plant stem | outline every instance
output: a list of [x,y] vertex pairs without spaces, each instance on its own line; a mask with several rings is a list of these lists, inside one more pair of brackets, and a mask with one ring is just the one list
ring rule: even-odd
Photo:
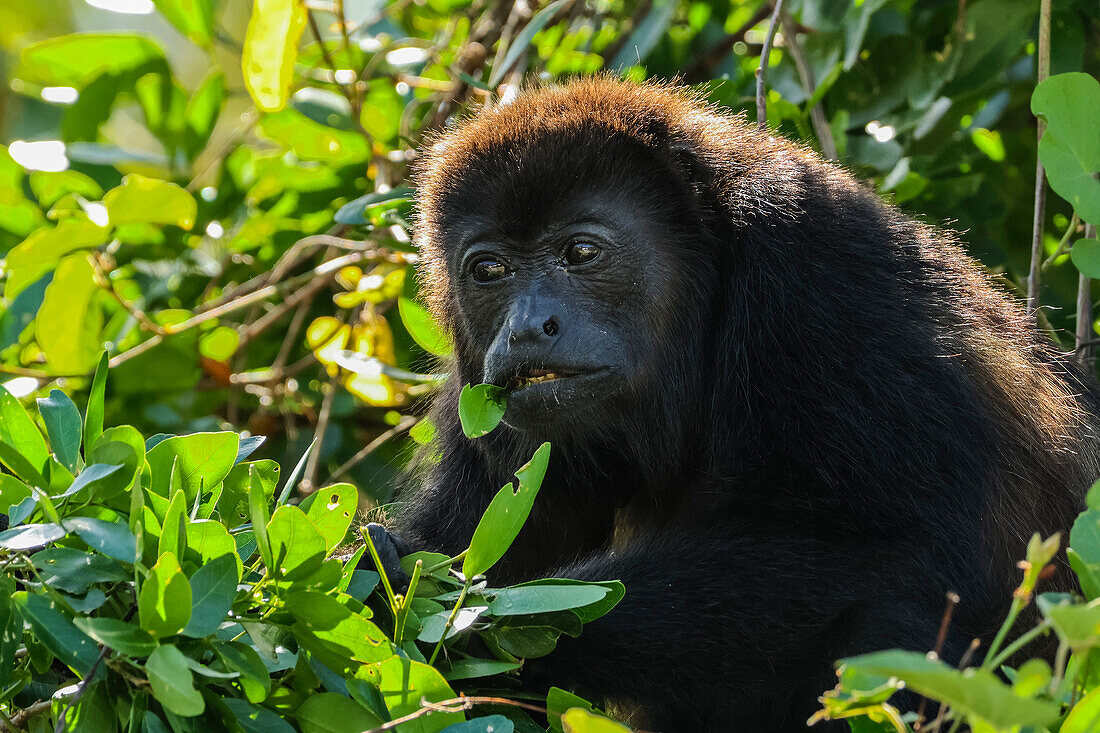
[[1027,598],[1019,596],[1015,596],[1013,600],[1010,610],[1005,620],[998,631],[986,654],[981,669],[991,669],[999,648],[1022,610],[1027,605]]
[[[1038,305],[1042,255],[1042,239],[1045,213],[1046,191],[1044,168],[1037,152],[1035,186],[1035,196],[1030,269],[1027,284],[1027,313],[1033,313]],[[1051,0],[1041,0],[1037,60],[1037,84],[1045,80],[1049,72],[1051,7]],[[1041,141],[1045,126],[1043,119],[1037,121],[1037,140]]]
[[441,636],[435,647],[429,660],[429,665],[433,665],[442,647],[447,634],[452,627],[455,618],[465,599],[468,592],[472,585],[472,579],[467,579],[462,589],[454,607],[449,615]]
[[[1017,651],[1028,643],[1047,631],[1051,625],[1049,620],[1045,620],[1018,638],[1008,646],[990,662],[989,668],[995,670],[1012,656]],[[988,660],[991,655],[987,655]]]
[[756,72],[757,127],[761,130],[766,129],[766,100],[765,96],[766,78],[766,72],[774,38],[781,16],[784,0],[776,0],[773,12],[770,20],[767,34],[761,51],[760,62]]
[[423,569],[423,561],[418,559],[416,562],[408,587],[400,605],[399,612],[395,620],[394,641],[395,645],[400,646],[404,631],[405,624],[411,604],[413,598]]
[[386,593],[391,610],[395,617],[397,616],[399,609],[394,591],[376,548],[374,545],[369,532],[365,527],[361,527],[360,532],[372,557]]
[[429,567],[427,571],[424,571],[429,575],[441,569],[449,567],[464,559],[468,552],[468,548],[465,550],[453,557]]

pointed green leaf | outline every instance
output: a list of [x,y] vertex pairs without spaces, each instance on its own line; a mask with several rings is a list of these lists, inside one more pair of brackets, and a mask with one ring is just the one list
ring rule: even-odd
[[511,483],[501,489],[491,502],[475,530],[463,564],[462,574],[469,579],[485,573],[500,559],[511,545],[528,517],[548,466],[550,451],[550,443],[543,443],[527,464],[516,472],[519,483],[519,489],[514,492]]
[[150,633],[134,625],[124,621],[105,617],[79,617],[74,620],[74,624],[95,641],[116,651],[131,656],[140,657],[150,655],[158,644]]
[[393,655],[392,646],[383,632],[373,623],[362,615],[353,612],[331,597],[314,591],[295,591],[285,597],[285,609],[299,620],[292,628],[296,638],[325,664],[335,670],[350,670],[359,664],[379,661]]
[[64,615],[55,604],[44,596],[30,595],[25,592],[18,592],[12,595],[13,603],[24,620],[31,625],[36,639],[61,661],[79,674],[85,676],[89,673],[100,653],[94,641],[76,627],[71,620]]
[[190,579],[192,594],[191,618],[182,633],[190,637],[200,638],[213,634],[227,615],[235,598],[239,579],[236,556],[227,554],[216,558],[201,566]]
[[65,536],[66,532],[60,525],[53,523],[45,524],[32,524],[15,527],[0,532],[0,548],[18,551],[23,551],[43,547]]
[[138,602],[140,626],[158,638],[179,633],[189,622],[192,603],[192,592],[191,587],[174,554],[169,552],[162,555],[150,571],[141,587]]
[[273,558],[271,543],[267,533],[267,528],[269,521],[268,497],[257,474],[256,465],[249,465],[249,508],[256,544],[265,565],[270,571],[274,572],[276,567]]
[[430,353],[440,356],[445,356],[451,353],[453,349],[450,339],[434,320],[431,315],[422,305],[407,297],[401,296],[398,301],[400,317],[406,329],[419,346]]
[[90,390],[83,431],[83,443],[86,452],[94,447],[96,442],[103,431],[103,423],[106,380],[109,367],[107,353],[103,351],[95,372]]
[[178,558],[183,557],[186,546],[186,513],[187,505],[183,491],[177,491],[171,497],[168,508],[162,523],[162,529],[158,546],[158,557],[166,553],[170,553]]
[[59,390],[53,389],[47,398],[39,398],[37,402],[54,454],[62,464],[75,474],[78,468],[82,427],[81,417],[77,408],[70,398]]
[[75,33],[52,38],[26,47],[22,52],[15,76],[20,79],[45,86],[69,86],[80,89],[103,74],[133,69],[155,60],[163,59],[163,53],[156,43],[144,36],[125,34]]
[[214,30],[214,0],[154,0],[154,3],[164,16],[190,40],[194,43],[201,46],[211,46]]
[[192,673],[186,656],[177,648],[171,645],[161,645],[151,654],[146,662],[145,667],[153,695],[167,710],[179,716],[188,717],[200,715],[205,709],[204,699],[199,691],[195,688]]
[[270,543],[273,565],[268,568],[278,576],[292,580],[304,578],[319,568],[324,560],[327,550],[325,539],[317,528],[298,506],[284,505],[276,509],[267,525],[267,535]]
[[[0,441],[17,450],[36,470],[41,471],[47,460],[48,452],[45,441],[22,405],[6,388],[0,385]],[[12,468],[10,464],[4,461],[5,465]]]
[[137,551],[137,541],[125,522],[113,522],[87,517],[71,517],[65,520],[64,525],[67,531],[76,532],[87,545],[110,557],[128,563],[136,563]]
[[[380,690],[392,719],[414,712],[422,707],[421,699],[426,699],[430,702],[438,702],[456,697],[454,692],[439,671],[426,664],[398,656],[393,656],[375,666],[381,674]],[[437,733],[449,725],[462,722],[466,717],[461,713],[446,713],[438,712],[429,717],[418,718],[409,722],[418,724],[408,727],[409,733]]]

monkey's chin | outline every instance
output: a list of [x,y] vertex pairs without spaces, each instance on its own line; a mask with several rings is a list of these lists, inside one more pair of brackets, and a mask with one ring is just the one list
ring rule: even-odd
[[521,430],[542,426],[572,422],[582,413],[596,406],[619,390],[619,381],[611,369],[603,368],[595,371],[557,378],[529,382],[509,393],[504,422],[510,427]]

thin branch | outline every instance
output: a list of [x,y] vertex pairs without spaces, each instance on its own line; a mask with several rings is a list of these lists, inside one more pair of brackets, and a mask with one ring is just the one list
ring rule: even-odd
[[[813,70],[807,60],[803,50],[797,40],[797,29],[788,12],[784,9],[780,15],[784,36],[785,46],[795,63],[803,87],[808,97],[812,97],[816,88],[816,81],[814,77]],[[827,159],[838,162],[839,158],[831,127],[828,123],[820,101],[810,109],[810,118],[823,153]]]
[[36,702],[26,707],[21,709],[11,716],[11,724],[14,726],[13,731],[19,731],[20,727],[26,720],[43,712],[51,710],[52,704],[52,700],[45,700]]
[[[1076,354],[1083,364],[1090,366],[1092,361],[1092,348],[1086,343],[1093,334],[1092,323],[1092,313],[1091,280],[1083,274],[1079,274],[1078,290],[1076,308]],[[1096,227],[1092,224],[1088,224],[1085,231],[1086,238],[1094,238],[1096,234]]]
[[328,479],[329,483],[335,482],[342,477],[356,465],[392,438],[412,428],[417,422],[416,417],[403,416],[397,425],[384,432],[378,436],[332,473]]
[[324,437],[327,430],[339,379],[339,371],[335,375],[331,376],[325,384],[322,402],[315,430],[313,442],[316,446],[315,450],[311,451],[306,464],[303,477],[298,484],[298,491],[304,497],[316,489],[316,478]]
[[505,698],[485,696],[462,696],[434,703],[422,698],[421,703],[422,707],[413,712],[390,721],[378,727],[370,729],[363,733],[381,733],[418,718],[436,712],[458,713],[471,709],[474,705],[489,704],[508,705],[543,714],[550,714],[546,708]]
[[[1033,225],[1030,268],[1028,279],[1027,306],[1028,313],[1034,312],[1038,304],[1041,274],[1042,246],[1046,198],[1045,172],[1037,150]],[[1051,9],[1051,0],[1041,0],[1037,62],[1037,84],[1045,80],[1049,73]],[[1040,118],[1037,122],[1037,142],[1041,141],[1045,128],[1045,122]]]
[[756,87],[757,121],[758,130],[766,130],[766,100],[765,96],[766,80],[766,74],[775,34],[779,24],[779,19],[782,12],[784,0],[776,0],[766,36],[761,52],[759,65],[756,71]]
[[86,691],[89,681],[93,679],[98,668],[110,652],[110,647],[104,645],[99,654],[85,677],[79,683],[73,694],[67,699],[65,707],[61,711],[56,724],[54,733],[64,733],[66,728],[65,723],[66,717],[68,713],[80,700]]
[[1041,269],[1044,271],[1056,260],[1063,255],[1068,254],[1071,247],[1071,242],[1072,236],[1076,231],[1080,223],[1079,217],[1075,212],[1070,223],[1067,227],[1054,253],[1049,256],[1042,264]]

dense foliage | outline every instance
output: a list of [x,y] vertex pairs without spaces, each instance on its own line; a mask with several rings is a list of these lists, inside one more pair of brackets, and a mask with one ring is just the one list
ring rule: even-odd
[[[403,656],[366,659],[294,631],[295,624],[373,624],[363,610],[374,607],[380,649],[404,649],[407,666],[421,663],[411,631],[454,604],[463,586],[442,559],[427,559],[421,589],[399,602],[368,580],[331,558],[348,527],[334,517],[386,503],[413,442],[431,443],[432,426],[418,418],[450,347],[417,298],[408,175],[418,145],[459,114],[508,99],[525,81],[607,71],[636,78],[677,76],[714,100],[755,115],[755,77],[772,7],[756,0],[422,0],[253,0],[44,0],[0,5],[0,136],[0,249],[4,257],[0,328],[0,372],[11,376],[0,398],[0,505],[14,527],[0,551],[7,575],[0,654],[0,708],[6,715],[42,699],[54,718],[74,700],[74,679],[93,678],[73,716],[107,716],[114,692],[126,689],[112,713],[119,724],[194,728],[189,712],[207,707],[247,730],[274,713],[309,731],[300,703],[326,690],[316,714],[355,708],[341,720],[381,720],[401,714],[371,678],[348,674],[351,659],[378,665]],[[1033,260],[1042,318],[1055,338],[1086,353],[1094,339],[1090,277],[1100,277],[1100,244],[1084,225],[1100,222],[1100,83],[1100,10],[1089,0],[1058,3],[1044,23],[1036,3],[1023,0],[790,0],[768,61],[767,123],[854,170],[904,209],[961,231],[972,252],[1024,296]],[[1086,538],[1097,526],[1094,506],[1070,538],[1089,604],[1040,601],[1070,669],[1020,668],[1012,689],[984,673],[954,673],[933,661],[898,654],[848,662],[841,689],[825,703],[833,715],[867,711],[852,726],[904,726],[885,706],[893,677],[965,714],[976,729],[1009,729],[1013,723],[995,711],[1029,705],[1038,731],[1062,715],[1060,704],[1096,705],[1088,649],[1098,640],[1089,621],[1100,556]],[[494,659],[530,655],[509,633],[541,651],[555,633],[572,633],[594,613],[588,605],[517,627],[492,590],[463,600]],[[1031,253],[1037,156],[1053,191],[1039,210],[1039,257]],[[320,594],[333,616],[323,621],[295,615],[292,593]],[[500,411],[498,401],[469,403],[470,435]],[[257,446],[252,436],[267,436],[263,461],[237,461],[237,449]],[[247,634],[233,642],[216,629],[230,611]],[[277,630],[292,635],[299,655],[279,662]],[[268,562],[278,543],[308,571]],[[110,356],[110,388],[93,379],[103,349]],[[13,396],[44,400],[38,417],[25,417]],[[450,694],[443,677],[419,666],[434,693]],[[275,493],[277,464],[295,465],[299,466]],[[164,599],[188,589],[192,613]],[[220,458],[172,478],[196,456]],[[31,715],[21,724],[42,727],[48,715]],[[131,553],[109,548],[135,537]],[[596,590],[566,591],[571,603]],[[1070,631],[1067,613],[1087,619]]]

